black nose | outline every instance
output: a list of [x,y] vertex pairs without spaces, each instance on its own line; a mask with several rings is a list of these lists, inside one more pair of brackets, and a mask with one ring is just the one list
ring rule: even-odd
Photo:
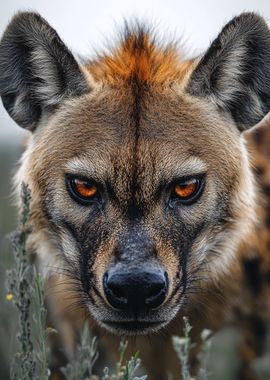
[[114,308],[122,310],[129,310],[136,314],[151,309],[156,308],[162,304],[166,297],[168,286],[168,278],[167,273],[158,268],[138,271],[129,271],[121,266],[113,269],[105,273],[104,278],[104,290],[108,301]]

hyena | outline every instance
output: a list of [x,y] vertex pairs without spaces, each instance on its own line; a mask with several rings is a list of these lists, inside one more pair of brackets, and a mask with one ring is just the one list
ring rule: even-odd
[[[256,378],[248,362],[262,352],[269,306],[267,299],[270,272],[269,235],[270,179],[268,138],[269,120],[263,119],[270,108],[270,31],[264,19],[253,13],[243,13],[226,24],[204,55],[191,59],[182,59],[174,42],[161,43],[148,28],[137,23],[126,27],[121,40],[110,52],[103,52],[94,59],[79,63],[49,24],[38,13],[18,13],[11,21],[3,35],[0,47],[0,92],[4,106],[12,118],[22,127],[30,131],[28,143],[16,179],[17,189],[23,181],[30,187],[32,195],[31,214],[32,234],[27,244],[46,280],[49,316],[62,337],[66,355],[72,355],[77,333],[85,319],[100,333],[104,351],[112,352],[118,336],[125,335],[133,336],[151,380],[165,379],[169,370],[179,379],[179,366],[171,344],[171,335],[181,333],[182,315],[188,316],[193,327],[193,338],[198,342],[201,329],[206,327],[215,331],[228,322],[238,321],[244,332],[240,351],[243,359],[240,375],[242,379]],[[196,367],[195,354],[190,363]]]

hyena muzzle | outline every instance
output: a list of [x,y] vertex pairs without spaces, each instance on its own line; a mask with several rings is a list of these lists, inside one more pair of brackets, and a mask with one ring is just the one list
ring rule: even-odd
[[[156,338],[155,332],[162,331],[167,335],[162,346],[151,345],[140,350],[148,363],[155,362],[149,370],[154,380],[165,378],[165,369],[172,369],[172,353],[169,348],[171,333],[181,333],[180,316],[189,315],[196,333],[204,325],[214,330],[228,318],[230,308],[225,301],[234,299],[233,292],[226,299],[227,289],[241,281],[240,264],[243,256],[241,247],[248,242],[256,227],[257,188],[249,160],[245,137],[270,109],[270,31],[264,20],[256,14],[244,13],[230,21],[222,30],[203,56],[192,59],[181,59],[174,43],[161,44],[147,28],[137,24],[126,27],[121,41],[111,53],[98,55],[95,60],[78,63],[52,27],[36,13],[19,13],[11,21],[2,38],[0,48],[0,92],[4,106],[12,118],[22,127],[30,131],[28,144],[16,179],[17,187],[23,182],[28,184],[32,192],[31,221],[33,231],[28,243],[33,252],[51,290],[54,286],[63,292],[48,292],[48,308],[65,340],[65,346],[72,352],[73,338],[67,332],[74,331],[79,314],[83,314],[103,329],[119,335],[124,334]],[[157,353],[161,360],[157,366]]]

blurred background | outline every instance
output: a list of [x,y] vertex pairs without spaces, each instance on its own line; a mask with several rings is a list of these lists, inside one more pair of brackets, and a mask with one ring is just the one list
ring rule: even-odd
[[[56,29],[60,36],[75,54],[84,57],[92,57],[95,51],[112,42],[116,32],[123,24],[123,20],[136,17],[156,25],[161,34],[181,39],[186,56],[192,56],[202,53],[219,32],[222,26],[234,16],[244,11],[256,11],[270,22],[270,0],[228,0],[218,2],[214,0],[184,0],[135,0],[116,0],[112,1],[104,0],[97,1],[87,0],[59,0],[55,1],[33,0],[0,0],[0,34],[2,34],[11,17],[19,10],[33,10],[39,12]],[[16,319],[12,306],[6,301],[5,274],[6,270],[12,266],[12,257],[7,236],[14,228],[16,224],[16,212],[12,204],[11,189],[12,177],[23,149],[24,131],[13,122],[0,103],[0,376],[1,380],[9,379],[9,365],[11,356],[15,349],[16,335]],[[236,364],[236,353],[237,333],[231,330],[222,331],[215,339],[210,364],[211,378],[215,380],[232,380]],[[264,379],[270,379],[269,371],[270,363],[266,359],[266,363],[262,363],[261,368],[269,373]]]

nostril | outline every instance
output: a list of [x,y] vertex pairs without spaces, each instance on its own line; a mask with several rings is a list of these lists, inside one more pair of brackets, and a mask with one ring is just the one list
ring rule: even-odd
[[111,283],[110,286],[110,291],[118,298],[125,298],[125,294],[123,288],[117,284]]
[[145,304],[150,308],[156,308],[161,305],[164,301],[166,297],[168,286],[168,276],[166,271],[163,276],[159,276],[159,278],[155,280],[157,281],[152,283],[148,293],[148,295],[145,301]]
[[150,286],[149,297],[153,296],[157,296],[155,295],[160,294],[158,293],[164,289],[165,282],[164,284],[164,282],[160,282],[160,283],[153,284]]
[[109,276],[107,272],[106,272],[104,276],[103,283],[105,294],[108,301],[113,307],[120,309],[124,309],[127,305],[128,301],[126,297],[124,289],[121,283],[118,282],[118,276],[113,277],[109,278]]

